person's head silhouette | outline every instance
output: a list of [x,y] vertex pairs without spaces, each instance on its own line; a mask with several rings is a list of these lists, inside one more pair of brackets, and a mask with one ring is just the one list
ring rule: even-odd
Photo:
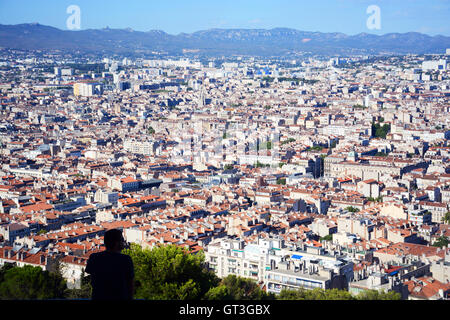
[[124,247],[124,239],[120,230],[116,229],[113,229],[106,231],[104,235],[104,243],[107,251],[120,253]]

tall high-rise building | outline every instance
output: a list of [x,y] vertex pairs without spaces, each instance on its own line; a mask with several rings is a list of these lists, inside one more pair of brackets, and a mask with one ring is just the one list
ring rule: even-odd
[[100,94],[103,92],[103,88],[101,84],[97,83],[84,83],[80,82],[82,83],[75,83],[74,86],[73,91],[75,96],[90,96]]
[[203,84],[200,89],[200,95],[198,104],[200,109],[203,108],[206,104],[205,98]]

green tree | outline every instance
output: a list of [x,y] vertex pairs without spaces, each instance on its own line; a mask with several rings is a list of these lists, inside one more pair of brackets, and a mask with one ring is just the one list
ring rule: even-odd
[[288,138],[288,139],[281,142],[281,146],[282,145],[293,142],[296,140],[293,138]]
[[39,267],[35,267],[27,265],[23,267],[13,267],[8,269],[3,275],[3,280],[0,284],[0,299],[7,300],[11,299],[16,300],[22,300],[53,299],[59,299],[64,298],[64,294],[66,289],[66,282],[59,274],[52,272],[44,271]]
[[219,286],[211,289],[205,296],[206,299],[213,300],[262,300],[274,299],[273,295],[267,293],[259,287],[257,283],[253,280],[248,278],[241,277],[234,275],[229,275],[221,281]]
[[320,237],[321,242],[323,240],[329,241],[332,241],[332,234],[329,234],[323,237]]
[[265,167],[269,167],[270,165],[269,164],[265,165],[266,164],[260,163],[258,160],[255,166],[257,168]]
[[450,223],[450,211],[446,212],[443,218],[442,217],[442,222],[445,223]]
[[445,236],[440,236],[432,245],[432,246],[441,248],[443,247],[447,247],[449,243],[449,239]]
[[382,127],[380,123],[373,123],[372,126],[372,135],[377,138],[381,138],[385,139],[390,130],[390,124],[383,124],[383,126]]
[[354,300],[354,299],[350,292],[346,291],[347,290],[332,289],[330,290],[326,290],[327,298],[327,300]]
[[286,185],[286,178],[278,178],[276,183],[279,185]]
[[368,201],[379,202],[383,202],[383,198],[384,197],[380,196],[376,198],[372,197],[368,197],[367,199]]
[[306,297],[305,290],[306,289],[301,288],[298,290],[292,290],[282,289],[280,293],[276,296],[277,300],[306,300],[305,297]]
[[401,300],[401,295],[398,293],[394,291],[387,291],[389,292],[374,290],[365,290],[357,295],[356,298],[358,300]]
[[149,127],[148,132],[149,135],[153,135],[155,132],[154,128],[153,127]]
[[201,252],[194,255],[189,253],[186,249],[171,245],[158,247],[151,249],[145,249],[133,243],[129,249],[124,250],[124,253],[130,255],[133,261],[135,270],[135,298],[139,299],[158,300],[164,299],[175,300],[200,299],[213,287],[219,283],[219,279],[212,271],[208,271],[203,265],[204,261],[204,254]]
[[219,286],[211,288],[205,295],[204,299],[207,300],[233,300],[234,298],[230,291],[228,287],[224,285],[219,285]]
[[297,290],[291,290],[283,289],[277,297],[278,300],[352,300],[356,299],[346,290],[332,289],[327,289],[317,288],[310,290],[304,288],[300,288]]
[[355,212],[353,213],[358,212],[360,211],[359,209],[352,206],[349,206],[345,208],[346,210],[350,212]]
[[380,157],[386,157],[389,155],[383,152],[377,152],[375,155],[375,156]]
[[6,272],[10,269],[14,268],[14,264],[9,263],[5,263],[0,269],[0,284],[4,282]]
[[296,290],[291,290],[283,289],[277,297],[278,300],[400,300],[401,296],[399,293],[392,291],[387,292],[374,290],[367,290],[363,292],[356,296],[354,296],[345,290],[333,289],[327,289],[317,288],[310,290],[303,288]]

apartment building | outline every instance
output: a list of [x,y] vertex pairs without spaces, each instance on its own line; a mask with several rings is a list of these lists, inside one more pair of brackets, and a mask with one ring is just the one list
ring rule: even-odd
[[147,155],[154,155],[159,145],[156,141],[140,141],[133,139],[126,139],[123,144],[123,147],[125,151],[136,154]]
[[231,274],[252,279],[265,285],[268,292],[279,293],[283,288],[292,289],[297,289],[301,287],[309,289],[318,288],[346,288],[348,283],[353,277],[353,262],[344,259],[339,252],[326,252],[323,248],[308,247],[303,244],[301,248],[285,246],[284,240],[270,238],[265,240],[260,238],[256,244],[247,244],[239,239],[232,240],[228,239],[210,243],[205,250],[205,258],[210,269],[214,270],[218,276],[222,278]]
[[240,239],[225,239],[218,242],[211,242],[207,247],[205,251],[205,259],[210,269],[214,270],[218,277],[223,278],[231,274],[252,279],[258,282],[264,281],[265,273],[266,268],[270,268],[270,259],[276,259],[280,252],[281,241],[261,241],[257,244],[245,245],[244,241]]

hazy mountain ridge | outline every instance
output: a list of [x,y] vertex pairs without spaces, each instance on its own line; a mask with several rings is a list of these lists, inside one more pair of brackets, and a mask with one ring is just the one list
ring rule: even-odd
[[337,32],[333,33],[311,32],[287,28],[261,29],[221,29],[217,28],[189,33],[181,33],[177,35],[172,35],[160,30],[136,31],[129,28],[125,29],[90,29],[77,31],[61,30],[56,28],[35,23],[12,25],[0,25],[0,46],[5,48],[28,49],[44,49],[77,50],[82,52],[105,51],[116,53],[139,50],[162,50],[172,53],[180,53],[184,49],[199,49],[201,53],[210,54],[241,54],[280,55],[295,51],[303,51],[321,54],[359,54],[364,53],[371,54],[386,53],[401,54],[414,53],[418,54],[429,53],[445,53],[445,49],[450,47],[450,37],[442,36],[431,36],[415,32],[401,33],[392,33],[381,35],[362,33],[352,36]]

